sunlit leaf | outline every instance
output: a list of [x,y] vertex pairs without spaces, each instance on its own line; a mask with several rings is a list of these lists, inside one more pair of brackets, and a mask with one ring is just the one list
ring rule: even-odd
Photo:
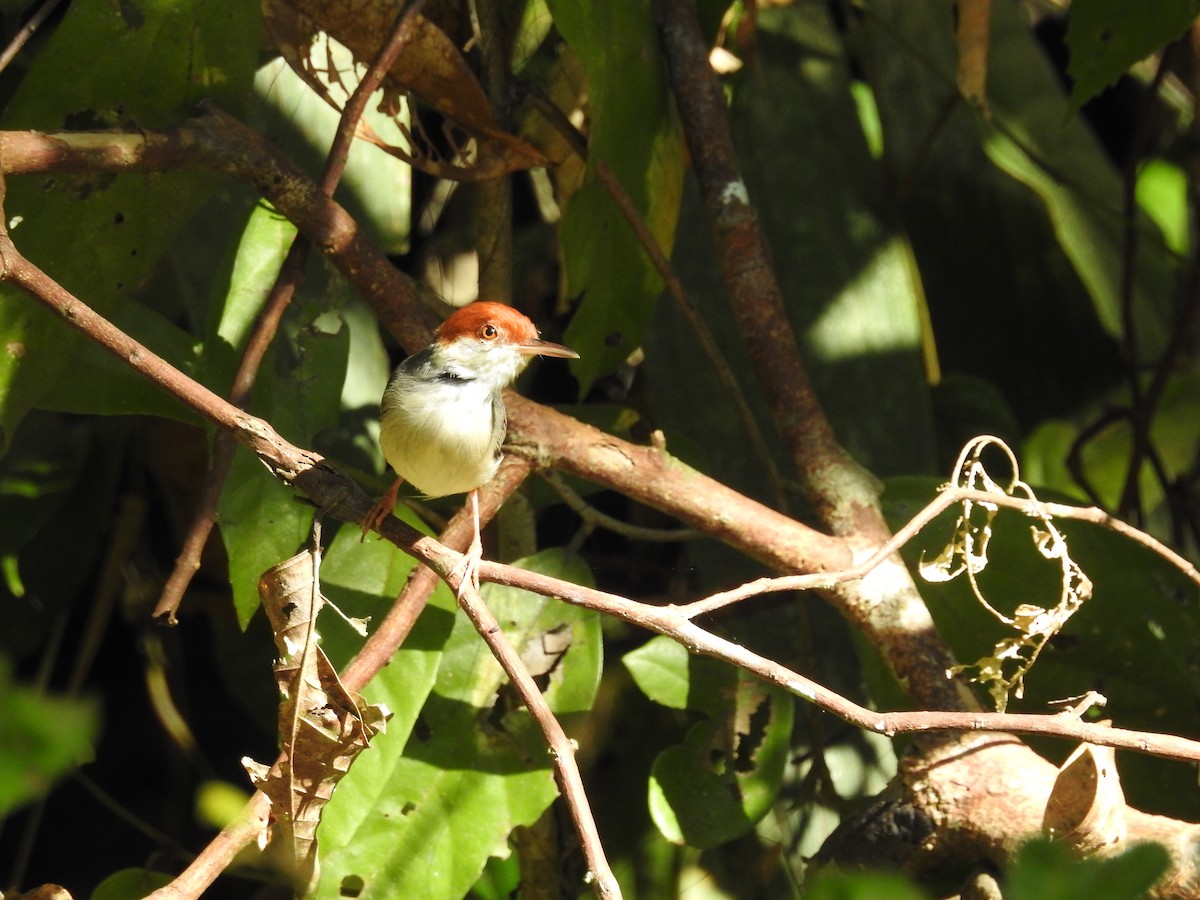
[[[463,896],[479,877],[489,857],[508,855],[507,836],[513,827],[535,821],[557,794],[545,742],[468,620],[459,614],[448,637],[445,630],[453,606],[442,599],[425,611],[405,648],[441,650],[436,682],[410,734],[404,733],[401,714],[344,780],[327,811],[320,837],[324,853],[318,897],[336,897],[345,885],[353,884],[362,898]],[[597,686],[601,659],[599,622],[596,614],[516,590],[485,587],[486,602],[545,690],[548,702],[559,715],[588,708]],[[588,570],[559,551],[546,551],[518,564],[579,583],[589,582]],[[420,690],[394,662],[380,673],[366,692],[369,699]],[[439,636],[423,630],[427,622]]]
[[639,687],[653,700],[675,708],[688,708],[704,713],[704,719],[689,730],[683,742],[662,752],[654,762],[649,788],[649,809],[657,827],[669,840],[702,848],[715,846],[747,832],[768,811],[780,787],[790,747],[793,712],[793,699],[786,691],[766,684],[724,663],[691,655],[674,641],[660,635],[623,659]]

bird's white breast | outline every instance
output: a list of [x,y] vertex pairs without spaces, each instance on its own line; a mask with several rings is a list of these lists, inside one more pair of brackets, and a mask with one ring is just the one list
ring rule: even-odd
[[502,404],[491,386],[480,381],[422,380],[417,391],[415,376],[399,371],[384,393],[381,415],[381,445],[385,458],[398,475],[428,497],[438,497],[471,491],[490,480],[498,469],[505,425]]

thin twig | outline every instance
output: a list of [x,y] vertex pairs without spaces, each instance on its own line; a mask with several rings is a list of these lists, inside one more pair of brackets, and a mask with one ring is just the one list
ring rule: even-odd
[[590,504],[571,487],[563,478],[553,471],[542,472],[542,477],[554,490],[572,511],[591,527],[602,527],[631,540],[637,540],[651,542],[674,542],[691,540],[699,536],[699,532],[690,528],[658,528],[636,525],[622,521],[599,510]]
[[1088,522],[1111,530],[1159,555],[1200,588],[1200,572],[1190,561],[1148,534],[1096,507],[1075,507],[1063,504],[1038,501],[980,490],[947,487],[893,535],[891,539],[856,566],[838,572],[762,578],[678,607],[679,613],[690,620],[752,597],[772,592],[828,589],[835,585],[861,579],[911,540],[931,521],[948,508],[965,501],[990,504],[1032,515],[1045,514],[1055,518]]
[[[579,837],[588,869],[586,879],[600,898],[621,898],[621,891],[607,861],[575,757],[577,747],[566,735],[518,653],[501,630],[499,623],[472,586],[459,595],[459,604],[508,676],[543,734],[549,748],[563,798],[566,802]],[[451,579],[451,587],[458,593],[459,579]]]
[[900,734],[945,731],[972,731],[1040,734],[1135,751],[1182,761],[1200,761],[1200,742],[1166,734],[1134,731],[1081,721],[1073,716],[955,711],[881,712],[863,707],[803,675],[697,626],[684,612],[687,607],[655,606],[524,570],[484,560],[479,569],[481,579],[523,589],[547,596],[556,596],[570,604],[604,613],[673,639],[691,651],[731,663],[810,702],[861,729],[891,737]]
[[46,0],[15,35],[0,55],[0,72],[5,70],[37,30],[57,7],[62,0]]

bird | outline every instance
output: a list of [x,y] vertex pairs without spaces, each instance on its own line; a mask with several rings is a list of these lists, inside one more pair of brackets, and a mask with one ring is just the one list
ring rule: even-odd
[[495,476],[500,464],[507,423],[502,394],[535,356],[578,358],[578,354],[564,345],[542,340],[532,320],[510,306],[495,301],[478,301],[462,307],[443,321],[429,345],[401,362],[388,381],[381,400],[380,441],[383,456],[398,477],[363,521],[363,536],[383,523],[393,512],[401,485],[407,482],[429,499],[467,493],[472,505],[474,528],[471,544],[459,565],[465,568],[459,587],[460,598],[468,583],[478,588],[478,567],[482,557],[477,490]]

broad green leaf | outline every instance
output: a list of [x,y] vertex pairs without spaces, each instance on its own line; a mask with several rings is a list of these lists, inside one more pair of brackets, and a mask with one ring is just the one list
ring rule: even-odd
[[622,660],[637,685],[648,698],[659,704],[676,709],[691,709],[704,712],[714,717],[724,714],[727,708],[727,698],[721,695],[727,693],[733,683],[733,671],[727,664],[689,653],[685,647],[665,636],[656,636],[637,649],[626,654]]
[[1200,4],[1195,0],[1160,0],[1152,4],[1129,3],[1125,0],[1074,0],[1067,9],[1066,41],[1070,55],[1067,70],[1074,83],[1070,104],[1075,111],[1112,84],[1132,66],[1182,35],[1200,12]]
[[[400,254],[407,250],[410,231],[412,174],[410,165],[364,140],[354,140],[336,196],[383,250]],[[308,86],[282,58],[276,58],[259,69],[254,80],[255,91],[263,102],[257,112],[261,119],[258,125],[273,143],[316,169],[322,164],[338,125],[341,114]],[[380,137],[403,147],[408,147],[391,116],[381,111],[377,96],[365,109],[364,120]],[[351,87],[358,82],[349,74],[354,64],[347,50],[329,40],[331,57],[321,63],[339,71],[336,77],[348,80]],[[331,93],[338,102],[344,101],[347,92],[334,88]],[[401,121],[407,125],[407,115]]]
[[1158,227],[1168,248],[1180,257],[1188,256],[1190,240],[1189,229],[1190,225],[1187,195],[1187,174],[1180,166],[1164,159],[1155,158],[1148,161],[1139,170],[1136,187],[1136,196],[1139,205]]
[[238,243],[227,289],[209,304],[210,316],[215,320],[209,323],[209,331],[230,347],[239,350],[243,348],[274,284],[297,232],[295,227],[266,204],[257,204],[247,220]]
[[218,503],[218,516],[221,536],[226,549],[233,602],[240,625],[245,628],[260,605],[257,586],[260,575],[270,567],[296,553],[308,538],[314,508],[299,501],[299,494],[271,475],[251,451],[239,446],[236,450],[226,483]]
[[159,888],[165,886],[175,879],[173,875],[148,869],[136,868],[129,868],[115,872],[99,884],[91,894],[91,900],[141,900]]
[[930,895],[904,875],[893,873],[859,873],[818,871],[815,878],[805,882],[805,895],[808,900],[879,900],[884,897],[890,900],[926,900]]
[[[589,80],[588,95],[590,116],[589,173],[601,159],[614,171],[666,255],[671,253],[682,187],[683,145],[669,102],[662,58],[650,6],[640,0],[623,0],[589,5],[553,0],[548,3],[559,31],[583,63]],[[590,175],[584,186],[565,205],[560,233],[567,295],[574,298],[586,295],[564,338],[582,357],[573,367],[584,394],[597,377],[613,370],[639,346],[662,283],[606,190]]]
[[1142,844],[1133,846],[1116,856],[1080,858],[1065,844],[1039,840],[1025,844],[1019,851],[1004,877],[1004,897],[1008,900],[1073,900],[1080,897],[1102,897],[1106,900],[1132,900],[1143,897],[1167,869],[1170,859],[1166,849],[1158,844]]
[[[426,611],[417,628],[433,613],[438,637],[412,635],[405,647],[442,650],[436,682],[410,734],[393,721],[344,779],[327,810],[320,834],[322,861],[318,897],[337,897],[344,886],[353,886],[360,897],[442,898],[463,896],[478,879],[489,857],[508,855],[507,836],[515,826],[533,823],[557,795],[544,740],[468,620],[459,613],[446,639],[449,606],[441,602]],[[601,662],[600,624],[596,614],[515,590],[488,586],[484,591],[487,604],[541,685],[553,710],[559,715],[589,709],[597,686]],[[589,582],[588,570],[559,551],[546,551],[517,564],[580,583]],[[377,676],[365,693],[374,702],[400,698],[411,689],[420,697],[425,681],[413,686],[394,663]]]
[[652,700],[672,708],[696,710],[705,718],[689,730],[683,742],[660,753],[653,766],[649,790],[650,811],[656,825],[668,840],[703,848],[715,846],[747,832],[770,808],[779,789],[790,750],[793,713],[792,696],[722,662],[688,653],[685,647],[660,635],[622,659],[638,686]]
[[[885,158],[895,175],[899,211],[911,240],[928,301],[943,372],[963,372],[993,383],[1026,424],[1079,406],[1094,398],[1100,374],[1121,365],[1113,335],[1119,333],[1121,194],[1119,179],[1090,132],[1069,114],[1062,88],[1017,9],[1008,4],[994,4],[988,82],[992,125],[964,104],[955,106],[953,4],[868,0],[859,38],[872,62],[869,73],[883,126]],[[1171,263],[1152,227],[1140,233],[1136,295],[1138,328],[1144,354],[1152,354],[1167,331],[1165,307],[1173,296]],[[948,443],[939,471],[947,470],[959,448]],[[984,431],[1003,430],[1003,421]],[[1013,364],[1018,346],[1022,364]]]
[[0,731],[0,815],[5,815],[24,803],[46,794],[57,779],[91,755],[91,749],[99,730],[99,711],[95,703],[86,699],[54,696],[12,683],[9,662],[0,657],[0,719],[5,725]]
[[[192,114],[197,100],[210,96],[234,112],[242,106],[258,47],[258,6],[233,0],[215,2],[142,0],[114,6],[101,0],[72,3],[5,110],[1,124],[7,129],[89,130],[119,127],[165,128]],[[175,233],[217,184],[215,175],[181,171],[150,176],[101,174],[9,178],[4,212],[20,251],[83,301],[107,316],[117,313],[164,252]],[[59,383],[81,375],[75,363],[82,340],[26,296],[8,286],[0,291],[0,436],[0,454],[5,451],[13,431],[29,407],[41,402]],[[94,388],[102,402],[120,393],[116,384]],[[161,298],[164,312],[171,310],[170,298]]]
[[639,688],[648,698],[661,705],[676,709],[687,709],[689,686],[687,661],[690,655],[679,643],[663,636],[653,638],[641,647],[626,654],[621,660]]
[[[269,567],[293,555],[307,538],[314,511],[289,487],[274,477],[250,452],[239,446],[218,506],[221,532],[228,557],[234,604],[243,628],[260,604],[257,590],[258,576]],[[300,445],[309,445],[315,433],[336,423],[339,414],[341,390],[349,349],[349,334],[338,318],[318,319],[305,323],[292,321],[284,326],[290,340],[277,342],[275,351],[267,355],[256,386],[254,411],[271,422],[282,435]],[[303,322],[305,309],[292,309]]]
[[[302,446],[311,445],[314,435],[338,422],[350,344],[349,332],[338,314],[328,311],[329,301],[324,291],[306,280],[289,306],[270,352],[264,358],[254,388],[252,411],[268,420],[284,437]],[[302,505],[294,491],[273,477],[250,453],[239,446],[218,506],[221,532],[228,556],[235,608],[243,628],[258,607],[257,581],[264,570],[295,553],[307,536],[313,513],[310,506]],[[238,250],[226,302],[217,305],[216,344],[244,339],[277,273],[276,265],[285,253],[290,226],[271,219],[270,213],[260,210],[252,215]]]
[[664,836],[674,842],[702,848],[714,847],[744,834],[769,811],[780,788],[790,749],[794,699],[786,692],[740,672],[723,698],[709,693],[705,704],[725,700],[723,711],[692,727],[682,743],[660,753],[653,766],[649,788],[649,802],[652,818]]

